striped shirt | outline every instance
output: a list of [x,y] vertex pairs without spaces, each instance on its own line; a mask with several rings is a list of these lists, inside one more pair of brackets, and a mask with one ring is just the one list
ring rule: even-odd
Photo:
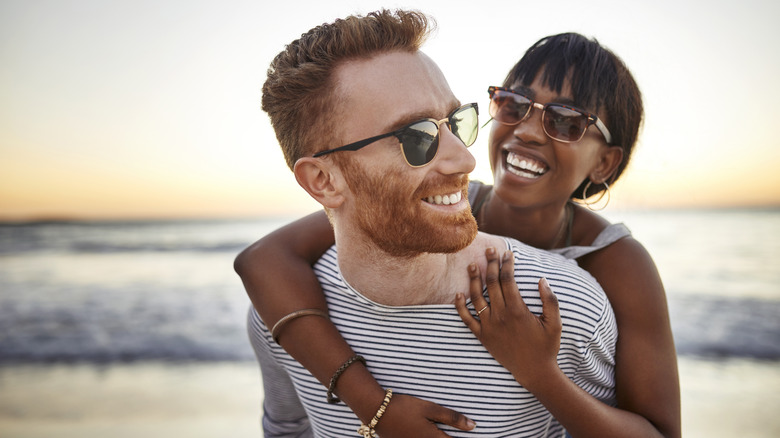
[[[449,436],[522,437],[561,437],[563,428],[530,392],[517,383],[511,374],[493,358],[465,325],[452,304],[401,306],[386,306],[369,300],[346,284],[339,270],[334,246],[314,266],[326,296],[331,319],[355,352],[365,357],[369,370],[381,386],[434,402],[462,413],[477,423],[475,430],[466,432],[440,425]],[[530,247],[512,239],[505,239],[515,258],[515,279],[525,302],[533,313],[540,315],[542,308],[538,290],[538,278],[545,277],[558,298],[563,326],[558,362],[562,371],[578,385],[598,399],[610,405],[615,405],[614,376],[614,357],[617,332],[613,312],[606,297],[594,279],[573,262],[556,255]],[[253,309],[249,311],[249,333],[264,375],[264,429],[266,437],[291,436],[343,437],[356,435],[360,422],[345,404],[327,404],[326,388],[273,341],[267,329]],[[310,421],[311,431],[307,430],[306,418]]]

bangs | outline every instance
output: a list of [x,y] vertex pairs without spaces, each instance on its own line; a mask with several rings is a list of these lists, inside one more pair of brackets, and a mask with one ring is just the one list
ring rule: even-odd
[[532,46],[515,66],[505,80],[504,86],[510,87],[516,83],[528,87],[541,72],[542,84],[558,93],[562,91],[565,82],[569,79],[573,101],[583,109],[596,113],[604,101],[599,97],[607,95],[610,87],[614,87],[615,78],[613,62],[596,41],[591,41],[579,34],[560,34],[540,40]]

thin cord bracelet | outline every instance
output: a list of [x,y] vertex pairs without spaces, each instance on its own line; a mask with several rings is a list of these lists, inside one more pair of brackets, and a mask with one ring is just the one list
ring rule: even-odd
[[366,365],[366,360],[362,356],[358,355],[354,355],[347,360],[339,367],[331,378],[329,384],[327,395],[327,399],[328,403],[333,404],[339,403],[341,400],[337,397],[333,395],[337,382],[340,377],[350,365],[357,361],[359,361]]
[[281,318],[273,327],[271,331],[272,337],[277,344],[279,343],[278,339],[281,331],[289,322],[300,317],[312,315],[313,316],[319,316],[323,317],[327,319],[329,314],[321,310],[317,309],[301,309],[293,312]]
[[387,390],[382,404],[379,408],[377,412],[369,424],[370,425],[361,424],[361,427],[356,431],[364,438],[373,438],[377,437],[376,433],[375,428],[381,418],[385,412],[388,406],[393,394],[392,389],[388,388]]

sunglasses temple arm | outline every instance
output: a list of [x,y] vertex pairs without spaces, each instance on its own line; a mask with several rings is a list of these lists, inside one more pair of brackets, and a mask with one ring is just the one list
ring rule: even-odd
[[612,141],[611,134],[605,125],[601,120],[597,118],[595,123],[597,128],[602,134],[605,138],[606,141],[608,145],[612,145]]
[[484,129],[490,122],[494,120],[493,117],[490,117],[480,128],[480,129]]

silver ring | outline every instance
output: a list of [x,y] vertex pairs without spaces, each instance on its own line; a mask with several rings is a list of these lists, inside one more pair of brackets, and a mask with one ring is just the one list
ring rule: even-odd
[[487,305],[481,309],[480,310],[476,312],[476,316],[480,316],[481,313],[487,309],[488,309],[489,305]]

